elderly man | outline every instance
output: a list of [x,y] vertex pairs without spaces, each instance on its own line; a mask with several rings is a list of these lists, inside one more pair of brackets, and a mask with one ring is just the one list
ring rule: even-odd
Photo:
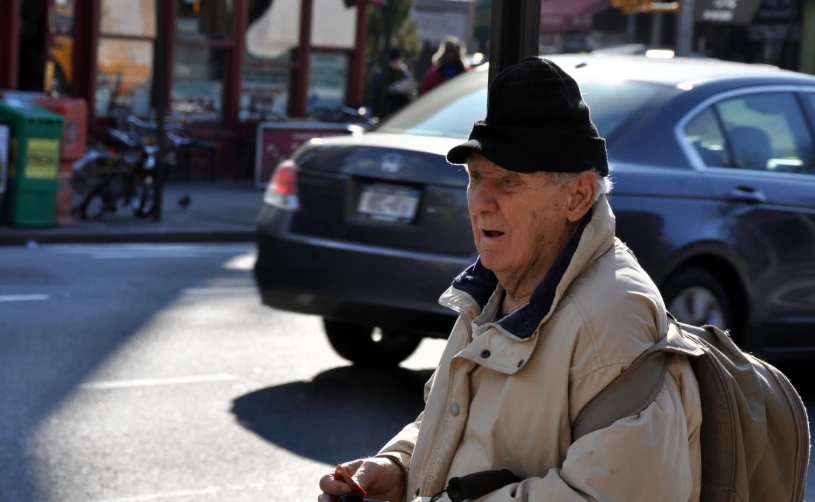
[[[479,260],[457,278],[439,301],[460,314],[440,362],[425,390],[425,409],[416,422],[407,426],[374,457],[344,464],[369,497],[394,502],[423,498],[445,500],[450,479],[488,470],[508,469],[518,479],[478,497],[484,501],[690,501],[699,499],[701,475],[700,433],[701,407],[698,384],[685,356],[670,356],[668,375],[655,398],[644,410],[574,440],[572,427],[580,411],[668,330],[668,318],[660,293],[628,248],[615,237],[615,218],[604,194],[610,189],[605,141],[598,134],[575,81],[551,61],[531,57],[499,74],[489,88],[487,118],[474,124],[469,140],[448,152],[450,163],[465,164],[469,175],[468,198],[470,216]],[[321,479],[322,502],[350,492],[350,485],[330,474]]]

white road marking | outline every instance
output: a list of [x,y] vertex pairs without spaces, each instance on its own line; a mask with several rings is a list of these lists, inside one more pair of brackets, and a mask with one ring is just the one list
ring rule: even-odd
[[210,495],[220,493],[226,491],[236,491],[250,489],[262,489],[265,485],[256,483],[254,484],[217,486],[194,490],[185,490],[148,494],[143,495],[111,499],[98,500],[93,502],[141,502],[171,498],[188,497],[204,495]]
[[258,292],[257,287],[206,287],[202,288],[187,288],[182,290],[182,294],[195,295],[208,295],[231,294],[254,294]]
[[234,244],[155,244],[149,245],[145,244],[99,245],[59,245],[45,246],[41,249],[64,254],[88,255],[93,259],[105,260],[122,259],[176,258],[193,258],[223,254],[244,254],[253,250],[252,244],[236,243]]
[[50,300],[50,295],[42,294],[19,294],[17,295],[0,295],[0,303],[22,302],[37,301],[41,301]]
[[231,381],[237,380],[237,376],[226,374],[216,374],[212,375],[206,375],[182,377],[178,377],[147,379],[117,380],[92,382],[79,385],[79,389],[86,390],[105,390],[170,385]]

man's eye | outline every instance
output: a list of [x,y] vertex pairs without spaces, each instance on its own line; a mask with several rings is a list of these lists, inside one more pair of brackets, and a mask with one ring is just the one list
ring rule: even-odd
[[504,178],[503,180],[503,184],[506,185],[511,186],[515,184],[516,184],[516,180],[512,178]]
[[481,175],[473,173],[471,173],[469,177],[471,182],[473,181],[477,181],[481,179]]

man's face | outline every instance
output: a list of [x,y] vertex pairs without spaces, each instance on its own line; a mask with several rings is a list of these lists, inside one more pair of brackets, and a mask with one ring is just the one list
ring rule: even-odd
[[568,206],[573,205],[571,184],[553,184],[545,173],[522,174],[503,169],[480,155],[474,153],[468,161],[467,168],[470,179],[468,187],[468,206],[476,246],[484,266],[495,273],[499,279],[525,273],[535,267],[542,257],[549,257],[553,248],[558,249],[569,233],[571,214]]

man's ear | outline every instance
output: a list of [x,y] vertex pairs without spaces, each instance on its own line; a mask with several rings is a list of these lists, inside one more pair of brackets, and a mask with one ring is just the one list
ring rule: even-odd
[[588,212],[594,204],[595,199],[597,192],[597,175],[592,172],[588,171],[583,173],[569,184],[570,194],[566,209],[566,215],[569,221],[573,223],[580,221]]

